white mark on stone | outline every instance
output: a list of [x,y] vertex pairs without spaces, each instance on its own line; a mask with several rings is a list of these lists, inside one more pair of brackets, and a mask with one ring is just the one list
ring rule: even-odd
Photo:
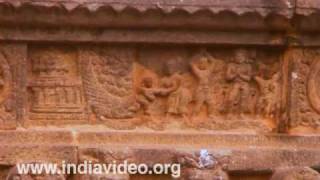
[[206,149],[201,149],[200,151],[199,164],[200,168],[204,168],[211,167],[217,164],[217,162],[213,156],[209,154],[208,150]]
[[287,1],[286,4],[288,7],[288,8],[292,8],[292,5],[290,1]]
[[296,72],[292,72],[291,76],[292,76],[293,79],[297,79],[298,78],[298,74]]

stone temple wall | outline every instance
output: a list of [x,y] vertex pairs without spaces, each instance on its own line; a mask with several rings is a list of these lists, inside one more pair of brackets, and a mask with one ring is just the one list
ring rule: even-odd
[[[320,0],[314,0],[103,0],[0,0],[0,179],[12,180],[16,178],[29,180],[39,178],[32,175],[18,175],[16,163],[59,162],[81,163],[86,160],[105,163],[121,160],[152,165],[158,163],[180,163],[183,168],[181,179],[199,180],[214,179],[276,180],[289,179],[320,179],[320,119]],[[170,179],[170,176],[134,175],[76,175],[62,176],[44,175],[43,179],[85,180],[112,179]],[[207,149],[209,154],[217,163],[212,167],[201,167],[198,162],[200,150]]]

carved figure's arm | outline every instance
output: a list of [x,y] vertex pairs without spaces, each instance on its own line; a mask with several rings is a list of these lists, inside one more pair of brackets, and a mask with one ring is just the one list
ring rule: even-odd
[[229,64],[230,65],[227,65],[226,75],[226,79],[230,81],[234,79],[236,76],[236,74],[233,66]]
[[251,80],[251,76],[247,74],[240,74],[241,79],[245,80],[246,81],[250,81]]
[[191,68],[194,74],[198,77],[199,77],[201,73],[199,69],[198,69],[194,63],[191,63]]
[[244,69],[247,71],[245,71],[240,74],[240,78],[246,81],[250,81],[252,76],[251,71],[251,67],[247,68],[249,69]]
[[262,87],[265,81],[264,80],[264,79],[258,76],[255,76],[254,78],[256,82],[257,82],[260,87]]
[[145,96],[149,101],[151,101],[155,100],[156,96],[155,98],[155,93],[153,89],[141,88],[141,95],[142,93],[144,97]]

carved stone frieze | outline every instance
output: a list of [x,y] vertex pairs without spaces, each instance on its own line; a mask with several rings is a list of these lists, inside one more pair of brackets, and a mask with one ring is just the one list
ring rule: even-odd
[[156,129],[164,129],[169,125],[175,123],[181,125],[181,128],[201,128],[215,130],[245,129],[269,131],[277,127],[276,123],[280,116],[281,94],[281,85],[282,77],[280,53],[275,51],[270,53],[255,49],[245,49],[237,48],[225,50],[219,49],[213,49],[207,50],[203,48],[197,49],[187,49],[177,48],[175,52],[171,49],[142,48],[139,52],[139,57],[135,66],[135,86],[137,97],[137,101],[140,106],[140,113],[137,115],[151,122],[151,128]]
[[75,173],[64,176],[25,174],[17,173],[17,163],[32,162],[72,163],[79,165],[84,162],[108,164],[125,161],[129,163],[146,164],[149,171],[156,164],[181,164],[181,179],[189,180],[268,179],[319,179],[320,99],[320,0],[83,0],[0,0],[0,179],[11,180],[23,180],[50,179],[54,180],[151,179],[170,179],[170,173],[160,175],[122,174],[112,170],[115,174],[87,174]]
[[142,46],[137,47],[120,45],[114,46],[89,46],[53,45],[40,44],[28,46],[27,69],[27,82],[26,87],[27,93],[26,112],[23,118],[31,125],[77,123],[85,123],[102,124],[115,129],[125,129],[148,128],[155,130],[168,130],[174,128],[180,130],[194,129],[211,130],[261,131],[268,132],[277,130],[279,121],[281,117],[281,110],[283,73],[281,54],[280,50],[256,48],[228,48],[184,47],[175,46],[169,47],[154,46],[150,47]]

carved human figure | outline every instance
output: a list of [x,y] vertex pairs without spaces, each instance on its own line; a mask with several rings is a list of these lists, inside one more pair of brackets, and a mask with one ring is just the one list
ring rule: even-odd
[[244,113],[249,113],[251,112],[250,105],[248,105],[249,100],[251,92],[250,86],[250,82],[252,78],[252,74],[251,59],[247,57],[247,51],[243,49],[238,49],[235,51],[235,55],[234,62],[230,63],[227,65],[226,74],[226,80],[230,83],[232,84],[231,88],[228,94],[227,101],[227,108],[232,112],[237,112],[241,114]]
[[260,96],[258,100],[258,106],[257,108],[259,113],[263,113],[265,115],[269,117],[271,117],[275,116],[280,108],[280,103],[279,99],[280,95],[280,87],[279,85],[280,73],[275,73],[272,77],[272,78],[267,80],[257,76],[254,78],[256,81],[259,87],[260,92]]
[[183,78],[181,74],[179,69],[177,69],[179,61],[176,60],[168,61],[166,65],[166,71],[168,76],[162,79],[162,83],[159,94],[162,95],[168,96],[166,114],[167,116],[172,115],[180,115],[186,118],[188,114],[188,105],[191,101],[192,97],[190,91],[186,88],[182,82],[183,82]]
[[150,107],[154,102],[156,98],[156,91],[154,86],[154,82],[152,78],[150,77],[146,77],[142,78],[140,86],[138,88],[138,93],[137,102],[139,103],[140,107],[143,111],[144,115],[151,115],[150,111]]
[[213,99],[211,93],[212,93],[210,85],[210,78],[213,72],[214,66],[212,62],[213,57],[206,51],[202,50],[199,54],[196,55],[190,65],[193,73],[197,78],[198,80],[198,86],[195,93],[195,102],[194,115],[198,115],[200,112],[201,108],[203,105],[207,105],[209,118],[213,116],[212,112],[213,104]]

